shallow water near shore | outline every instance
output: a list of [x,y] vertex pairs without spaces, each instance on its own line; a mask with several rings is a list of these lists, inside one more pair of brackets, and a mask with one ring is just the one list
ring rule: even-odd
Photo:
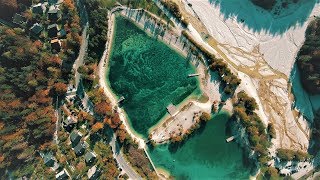
[[226,139],[228,135],[226,132],[226,124],[229,118],[228,114],[224,112],[221,112],[213,116],[213,117],[204,128],[196,130],[195,134],[185,141],[185,143],[179,147],[175,147],[167,144],[158,146],[153,149],[149,147],[149,151],[152,159],[156,166],[164,169],[171,173],[176,179],[248,179],[250,175],[250,168],[244,165],[242,149],[234,142],[226,143]]
[[305,117],[310,121],[313,121],[314,117],[314,112],[318,110],[320,107],[320,95],[311,95],[307,92],[304,89],[301,82],[300,74],[299,69],[296,64],[295,64],[291,72],[290,79],[290,81],[292,85],[292,91],[295,97],[295,101],[294,105],[302,114]]
[[166,107],[171,103],[178,104],[189,96],[200,94],[198,78],[188,78],[188,74],[195,73],[195,69],[186,59],[163,43],[149,36],[130,21],[121,16],[116,16],[114,37],[113,39],[109,73],[108,77],[111,88],[118,97],[124,96],[123,107],[127,114],[131,125],[136,132],[146,137],[148,136],[148,129],[158,122],[166,113]]

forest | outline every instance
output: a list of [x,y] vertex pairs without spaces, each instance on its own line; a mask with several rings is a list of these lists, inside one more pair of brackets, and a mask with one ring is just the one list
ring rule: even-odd
[[1,43],[0,50],[0,175],[4,175],[5,170],[13,171],[13,176],[21,177],[23,175],[31,175],[33,171],[33,163],[37,162],[35,155],[37,150],[44,148],[45,144],[49,145],[52,140],[55,127],[55,122],[53,97],[65,92],[65,91],[58,82],[61,72],[59,67],[61,63],[61,59],[42,49],[42,42],[38,41],[34,42],[24,36],[23,32],[19,29],[12,29],[0,26],[0,39]]
[[268,154],[268,149],[271,144],[271,138],[276,136],[275,134],[271,137],[267,134],[266,128],[263,123],[259,116],[254,111],[258,110],[258,106],[254,98],[248,96],[244,91],[240,91],[237,95],[237,99],[235,103],[234,102],[234,107],[233,114],[230,120],[238,122],[244,127],[248,135],[248,139],[251,150],[255,151],[257,159],[261,168],[261,171],[258,177],[261,176],[267,177],[267,179],[274,178],[278,177],[278,171],[274,168],[267,165],[270,158]]
[[305,36],[306,39],[298,54],[297,59],[297,64],[299,69],[301,73],[301,81],[303,86],[306,91],[312,94],[320,94],[320,19],[318,18],[311,22],[306,31]]
[[[41,38],[30,38],[27,24],[27,30],[4,26],[0,26],[0,134],[0,177],[6,177],[9,173],[12,178],[39,176],[46,177],[46,175],[51,174],[47,169],[43,169],[41,174],[35,174],[37,166],[41,164],[41,159],[38,152],[47,150],[54,149],[53,138],[57,118],[54,110],[58,100],[62,98],[67,90],[67,85],[70,75],[70,70],[61,67],[64,64],[72,64],[79,50],[80,34],[79,18],[75,7],[72,0],[65,0],[61,7],[64,13],[68,13],[70,18],[64,21],[67,34],[65,42],[59,54],[53,54],[45,39]],[[24,0],[14,0],[6,1],[0,0],[0,18],[8,22],[14,13],[19,12],[23,14],[31,22],[36,21],[36,17],[31,15],[28,9],[32,1]],[[5,14],[3,9],[7,9],[11,13]],[[46,21],[41,18],[40,21]]]

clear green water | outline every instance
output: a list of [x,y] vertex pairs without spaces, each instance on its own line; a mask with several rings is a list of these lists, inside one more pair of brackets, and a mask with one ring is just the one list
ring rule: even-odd
[[177,148],[166,145],[162,145],[153,149],[149,149],[150,154],[153,161],[157,167],[162,167],[168,171],[177,179],[249,179],[249,168],[244,165],[243,161],[242,150],[235,142],[226,143],[225,139],[227,138],[226,133],[226,124],[229,117],[227,113],[220,113],[215,115],[212,120],[208,122],[204,129],[195,132],[196,134],[187,140],[182,146]]
[[109,81],[112,89],[117,96],[124,96],[125,100],[123,106],[130,120],[131,125],[136,132],[147,138],[148,133],[148,129],[158,122],[166,113],[166,108],[170,103],[177,104],[187,97],[192,93],[199,94],[198,81],[196,78],[187,78],[188,74],[196,72],[187,60],[164,44],[147,35],[146,33],[128,20],[118,15],[116,19],[115,33],[112,46],[112,51],[110,59]]

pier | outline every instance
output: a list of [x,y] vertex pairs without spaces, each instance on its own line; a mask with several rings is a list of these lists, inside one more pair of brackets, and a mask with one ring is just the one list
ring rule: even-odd
[[193,77],[201,75],[198,73],[196,74],[189,74],[188,77]]
[[176,107],[172,104],[169,104],[166,109],[167,109],[167,112],[172,116],[174,116],[177,111]]
[[118,103],[120,103],[124,100],[125,100],[124,96],[121,96],[119,100],[118,99]]
[[235,138],[235,136],[232,136],[226,139],[227,144],[228,143],[234,140]]

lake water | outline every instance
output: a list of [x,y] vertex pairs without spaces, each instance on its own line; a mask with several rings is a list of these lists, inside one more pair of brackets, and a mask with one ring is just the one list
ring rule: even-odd
[[195,69],[186,59],[163,43],[147,35],[144,31],[140,29],[133,23],[121,16],[117,16],[116,19],[115,33],[112,46],[112,51],[110,60],[109,81],[110,86],[117,96],[124,96],[125,100],[123,103],[123,107],[129,117],[130,123],[134,130],[145,137],[148,137],[148,129],[157,123],[166,113],[166,108],[170,103],[177,104],[192,94],[200,94],[199,86],[197,78],[187,78],[188,74],[195,73]]
[[296,64],[295,64],[291,72],[290,79],[291,84],[292,82],[292,90],[295,97],[295,106],[303,115],[305,117],[310,121],[313,121],[314,115],[314,111],[317,111],[320,107],[320,95],[311,95],[307,92],[304,89],[301,82],[300,73],[298,68]]
[[[150,37],[143,31],[137,27],[130,21],[120,16],[116,17],[115,35],[113,41],[109,73],[108,77],[110,86],[117,96],[123,96],[126,98],[123,104],[124,109],[128,115],[131,125],[136,132],[146,137],[148,133],[148,129],[159,121],[166,113],[166,107],[171,103],[178,104],[190,95],[200,95],[198,79],[194,78],[187,78],[188,74],[195,73],[194,67],[184,58],[164,44]],[[184,144],[177,147],[170,145],[162,145],[149,150],[153,161],[157,167],[161,167],[167,170],[177,179],[248,179],[249,175],[249,168],[246,168],[243,163],[243,156],[241,148],[234,142],[226,143],[226,124],[229,117],[228,114],[222,112],[214,116],[212,120],[203,128],[196,131]]]
[[152,150],[150,147],[149,151],[152,159],[156,166],[164,169],[168,171],[177,179],[248,179],[250,174],[250,168],[245,166],[243,162],[242,149],[234,142],[226,143],[226,139],[228,136],[226,133],[226,124],[229,118],[228,114],[221,112],[213,117],[206,125],[204,129],[196,131],[194,135],[187,140],[181,147],[173,147],[167,144],[159,146]]

